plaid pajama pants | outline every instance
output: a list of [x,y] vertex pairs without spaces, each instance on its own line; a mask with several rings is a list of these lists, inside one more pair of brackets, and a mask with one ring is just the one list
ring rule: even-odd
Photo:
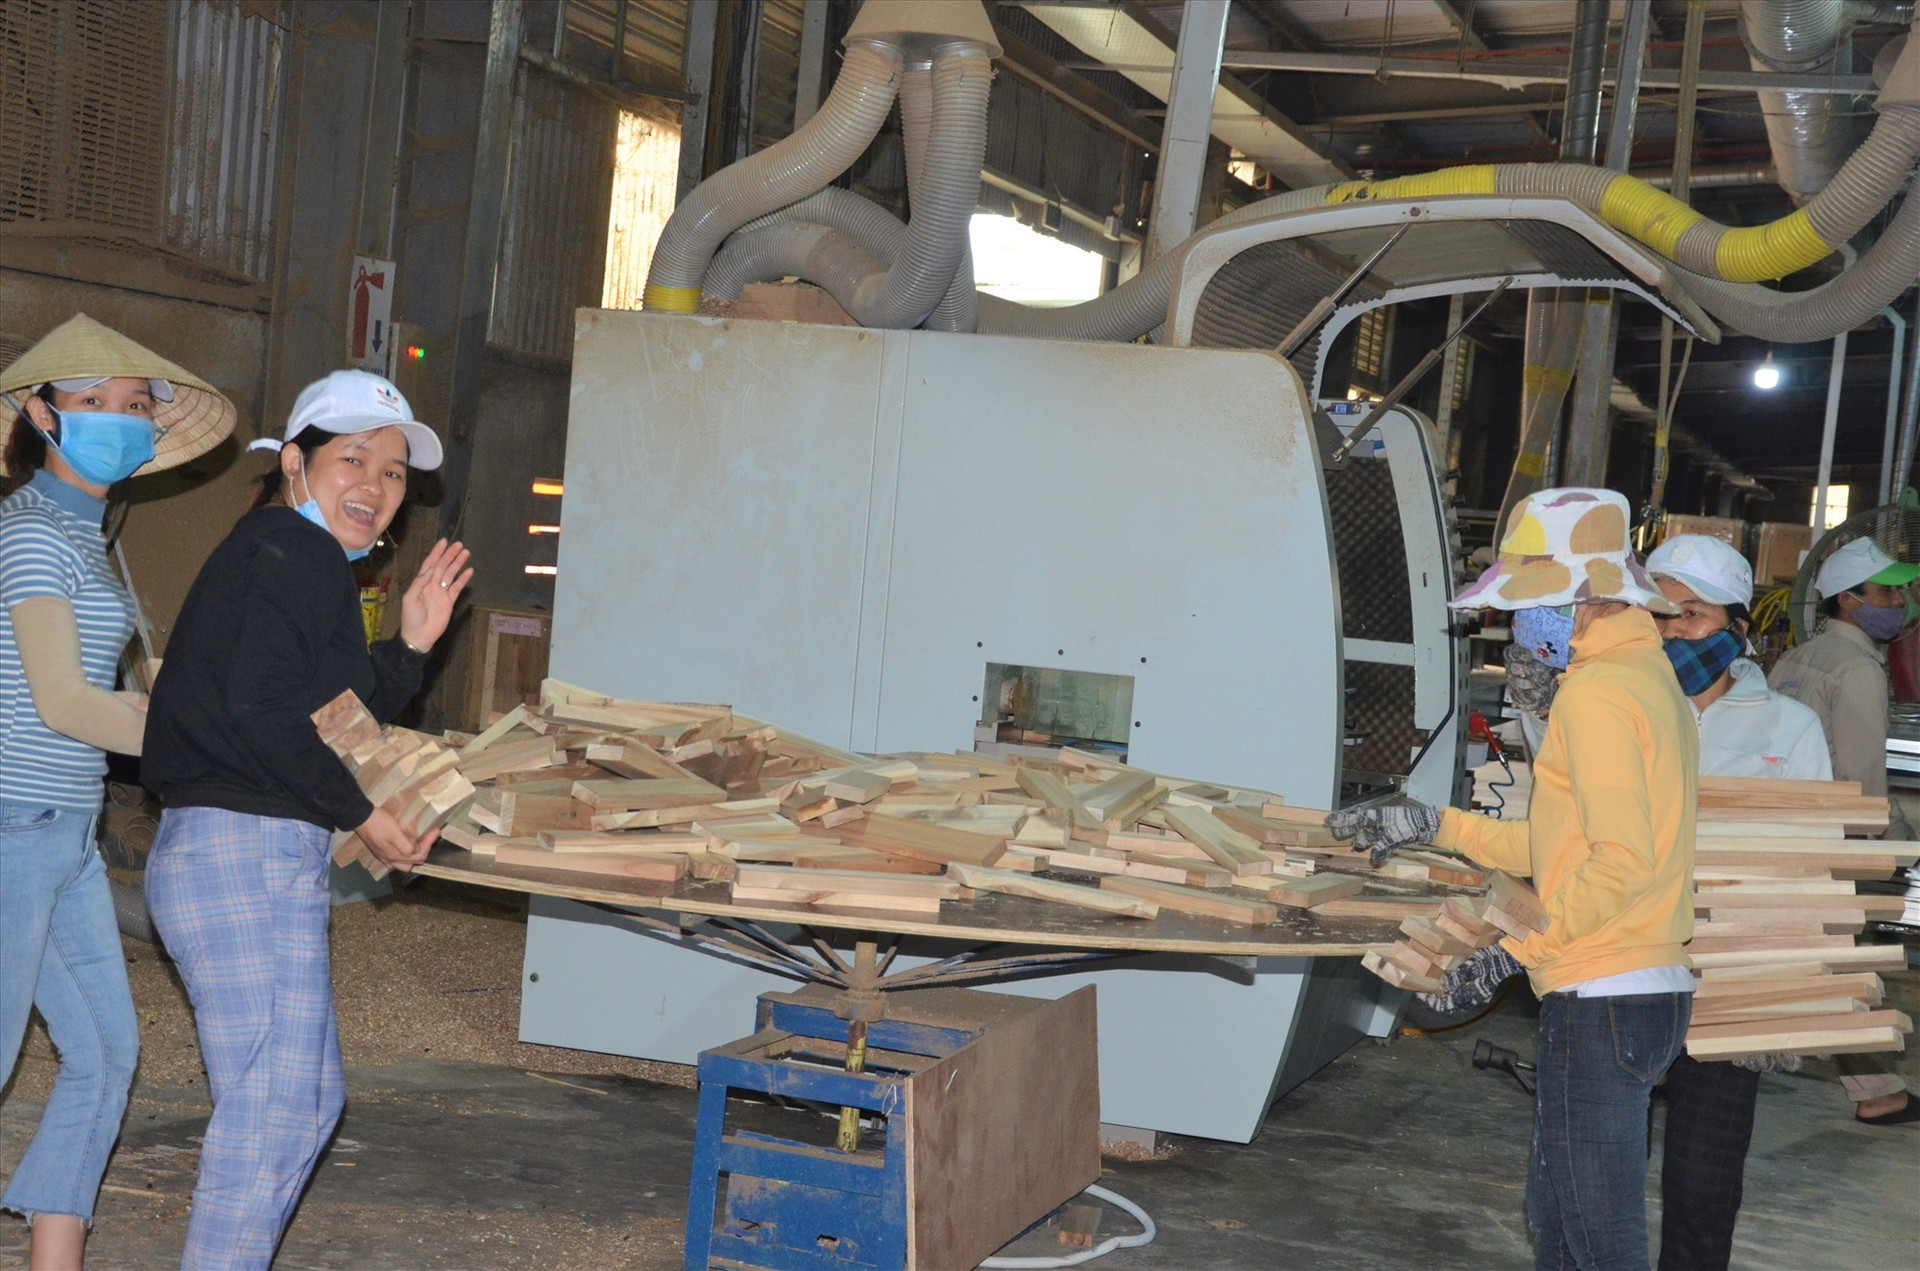
[[331,990],[328,936],[329,835],[316,825],[201,807],[167,809],[146,870],[148,900],[156,925],[188,988],[214,1104],[201,1155],[182,1266],[190,1271],[267,1267],[345,1104],[345,1091]]

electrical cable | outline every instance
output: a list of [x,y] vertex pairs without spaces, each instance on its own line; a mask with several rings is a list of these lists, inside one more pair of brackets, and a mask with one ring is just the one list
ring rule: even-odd
[[1083,1194],[1099,1198],[1115,1205],[1134,1217],[1143,1226],[1143,1231],[1134,1235],[1112,1237],[1094,1247],[1071,1255],[1053,1256],[998,1256],[987,1258],[978,1265],[987,1268],[1036,1269],[1069,1267],[1079,1265],[1103,1256],[1117,1249],[1139,1247],[1150,1243],[1156,1238],[1157,1228],[1150,1216],[1136,1204],[1112,1191],[1098,1185],[1089,1185]]

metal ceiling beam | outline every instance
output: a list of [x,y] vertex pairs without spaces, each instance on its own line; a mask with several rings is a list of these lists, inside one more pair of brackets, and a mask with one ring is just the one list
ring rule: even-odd
[[1452,0],[1429,0],[1432,4],[1460,35],[1466,46],[1477,51],[1486,51],[1490,47],[1469,19]]
[[[1375,55],[1319,52],[1232,50],[1222,60],[1224,70],[1254,70],[1402,78],[1421,78],[1486,83],[1512,89],[1566,83],[1568,70],[1561,64],[1511,62],[1495,58],[1484,63],[1418,58],[1382,58]],[[1765,89],[1848,95],[1872,95],[1877,91],[1869,74],[1805,74],[1703,69],[1699,77],[1700,90],[1747,92]],[[1641,89],[1678,89],[1680,69],[1647,67],[1640,72]],[[1107,64],[1099,68],[1128,73],[1165,69],[1149,66]],[[1618,69],[1608,69],[1602,76],[1603,85],[1617,86]]]
[[[1115,70],[1164,102],[1170,96],[1177,42],[1143,5],[1129,1],[1113,8],[1093,7],[1056,0],[1024,0],[1022,7],[1077,48],[1097,59],[1088,69]],[[1239,150],[1274,174],[1283,183],[1295,188],[1352,177],[1352,170],[1338,158],[1323,155],[1306,132],[1236,77],[1223,74],[1219,78],[1212,115],[1211,134]],[[1320,56],[1288,53],[1275,56]]]
[[1036,87],[1110,131],[1116,133],[1149,154],[1159,151],[1158,129],[1125,104],[996,22],[993,27],[1004,52],[998,63],[1003,71]]
[[1191,0],[1184,6],[1162,137],[1161,155],[1155,178],[1146,259],[1151,260],[1193,234],[1211,139],[1211,123],[1231,0]]

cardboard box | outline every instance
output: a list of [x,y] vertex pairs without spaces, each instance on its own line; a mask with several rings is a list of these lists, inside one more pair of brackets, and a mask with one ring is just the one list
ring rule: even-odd
[[1746,525],[1740,519],[1690,515],[1669,515],[1665,520],[1661,535],[1661,541],[1683,534],[1697,534],[1717,538],[1744,552],[1746,547]]
[[1758,528],[1755,556],[1755,580],[1757,585],[1791,584],[1797,577],[1802,560],[1813,544],[1813,531],[1810,525],[1791,523],[1762,523]]

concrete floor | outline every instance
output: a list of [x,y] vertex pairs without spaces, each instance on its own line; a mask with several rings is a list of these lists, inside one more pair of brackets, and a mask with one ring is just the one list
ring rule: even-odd
[[[421,1059],[349,1070],[351,1102],[341,1129],[290,1231],[277,1267],[299,1269],[671,1267],[678,1265],[694,1112],[692,1092],[629,1078],[539,1075],[509,1068]],[[1493,1015],[1467,1031],[1358,1046],[1275,1106],[1264,1133],[1249,1147],[1182,1138],[1164,1159],[1130,1162],[1109,1156],[1104,1184],[1146,1207],[1161,1228],[1157,1243],[1101,1260],[1112,1268],[1340,1267],[1521,1268],[1532,1263],[1521,1203],[1531,1102],[1507,1077],[1473,1070],[1469,1059],[1478,1036],[1532,1054],[1531,999],[1518,992]],[[1795,1077],[1765,1077],[1735,1262],[1740,1268],[1861,1271],[1920,1268],[1920,1132],[1859,1128],[1826,1063]],[[103,1193],[91,1267],[164,1268],[178,1261],[206,1099],[198,1084],[139,1088]],[[11,1098],[0,1115],[0,1172],[17,1162],[40,1105]],[[24,1266],[24,1224],[0,1219],[0,1267]],[[1920,1002],[1920,976],[1888,976],[1891,998],[1909,1012]],[[1017,1241],[1017,1253],[1065,1252],[1044,1229]],[[1132,1229],[1124,1217],[1109,1211],[1102,1235]],[[1920,1064],[1908,1054],[1901,1066],[1919,1086]]]

